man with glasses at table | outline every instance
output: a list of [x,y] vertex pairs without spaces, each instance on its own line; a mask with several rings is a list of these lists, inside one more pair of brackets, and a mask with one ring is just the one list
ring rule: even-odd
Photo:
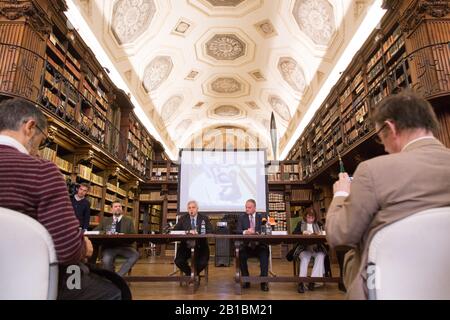
[[[108,280],[89,272],[82,261],[92,255],[93,249],[90,240],[83,236],[83,232],[79,227],[79,222],[76,217],[70,201],[68,191],[64,179],[56,165],[49,161],[37,158],[38,150],[45,147],[48,141],[47,126],[47,119],[35,105],[23,99],[15,98],[0,102],[0,206],[23,213],[35,219],[45,227],[52,238],[59,264],[58,299],[81,299],[85,300],[104,299],[121,299],[121,290]],[[71,273],[65,272],[70,265],[78,265],[81,270],[80,288],[68,288],[67,280]],[[8,256],[1,258],[7,260]]]
[[450,150],[434,137],[438,129],[437,118],[430,104],[411,91],[407,90],[399,94],[390,96],[381,101],[375,108],[372,120],[375,124],[376,134],[389,155],[380,156],[360,163],[355,172],[351,181],[347,173],[339,173],[339,179],[334,185],[334,197],[326,216],[326,230],[328,243],[333,247],[340,246],[348,246],[354,248],[345,255],[344,270],[344,282],[347,288],[347,299],[366,299],[368,292],[366,284],[368,251],[369,245],[375,233],[387,225],[423,210],[450,205]]

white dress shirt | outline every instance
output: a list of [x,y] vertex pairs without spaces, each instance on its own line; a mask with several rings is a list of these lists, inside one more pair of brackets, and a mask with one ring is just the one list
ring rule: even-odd
[[9,136],[5,135],[0,135],[0,145],[4,145],[16,148],[19,151],[25,154],[29,154],[28,150],[18,141],[15,139]]

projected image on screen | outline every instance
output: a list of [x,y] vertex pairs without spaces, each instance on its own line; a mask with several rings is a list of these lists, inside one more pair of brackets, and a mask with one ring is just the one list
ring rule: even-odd
[[183,150],[181,154],[180,182],[180,212],[186,212],[186,205],[189,200],[195,200],[199,203],[200,211],[207,212],[239,212],[244,211],[245,201],[251,198],[256,200],[257,204],[257,210],[261,212],[266,212],[266,183],[264,166],[265,162],[265,151],[199,151]]

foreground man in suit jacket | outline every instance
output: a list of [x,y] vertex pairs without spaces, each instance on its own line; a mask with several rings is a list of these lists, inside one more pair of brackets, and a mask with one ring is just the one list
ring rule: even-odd
[[[198,213],[198,205],[196,201],[189,201],[187,205],[188,213],[180,217],[173,230],[185,230],[192,234],[200,234],[202,221],[205,222],[206,233],[212,233],[213,229],[208,217]],[[191,276],[191,268],[187,262],[190,257],[191,259],[191,250],[187,245],[186,241],[181,241],[181,242],[176,254],[175,263],[180,270],[187,276]],[[196,244],[196,270],[198,275],[208,264],[210,254],[207,239],[199,239]]]
[[[112,246],[102,246],[102,263],[104,268],[111,271],[114,271],[114,266],[115,260],[118,256],[123,257],[126,259],[117,273],[121,276],[127,274],[139,258],[139,252],[134,248],[132,243],[129,244],[124,244]],[[136,234],[133,218],[123,215],[122,203],[116,201],[111,204],[113,217],[104,217],[99,226],[97,226],[95,230],[110,232],[113,227],[115,233],[130,234]]]
[[377,134],[389,155],[384,155],[361,163],[357,168],[351,183],[347,173],[341,173],[334,187],[334,198],[330,206],[326,220],[327,239],[331,246],[347,245],[353,247],[346,255],[344,265],[344,282],[348,290],[347,299],[366,299],[368,290],[366,289],[368,249],[374,234],[387,225],[423,210],[450,205],[450,150],[444,147],[432,134],[437,131],[438,122],[430,104],[409,91],[400,94],[391,96],[385,99],[376,107],[373,119]]
[[[252,241],[250,242],[244,242],[240,249],[240,269],[243,276],[249,276],[247,261],[249,256],[255,256],[259,258],[260,262],[260,276],[268,276],[269,252],[268,245],[263,243],[256,243]],[[238,234],[251,235],[261,232],[262,217],[267,218],[267,214],[256,213],[256,201],[252,199],[247,200],[245,205],[246,213],[239,217],[236,231]],[[269,291],[268,283],[261,283],[261,290],[265,291]],[[251,283],[244,283],[243,288],[249,288]]]

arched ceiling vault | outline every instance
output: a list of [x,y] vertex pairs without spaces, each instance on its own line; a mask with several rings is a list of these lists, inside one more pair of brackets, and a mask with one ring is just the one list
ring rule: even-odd
[[[373,0],[129,0],[73,0],[95,36],[127,84],[136,100],[146,108],[146,113],[169,145],[175,145],[174,149],[184,147],[189,141],[189,136],[226,126],[240,128],[262,137],[261,142],[267,145],[270,140],[269,119],[274,111],[278,132],[278,139],[286,140],[290,138],[312,99],[358,28]],[[173,155],[179,153],[175,150],[171,150]]]

